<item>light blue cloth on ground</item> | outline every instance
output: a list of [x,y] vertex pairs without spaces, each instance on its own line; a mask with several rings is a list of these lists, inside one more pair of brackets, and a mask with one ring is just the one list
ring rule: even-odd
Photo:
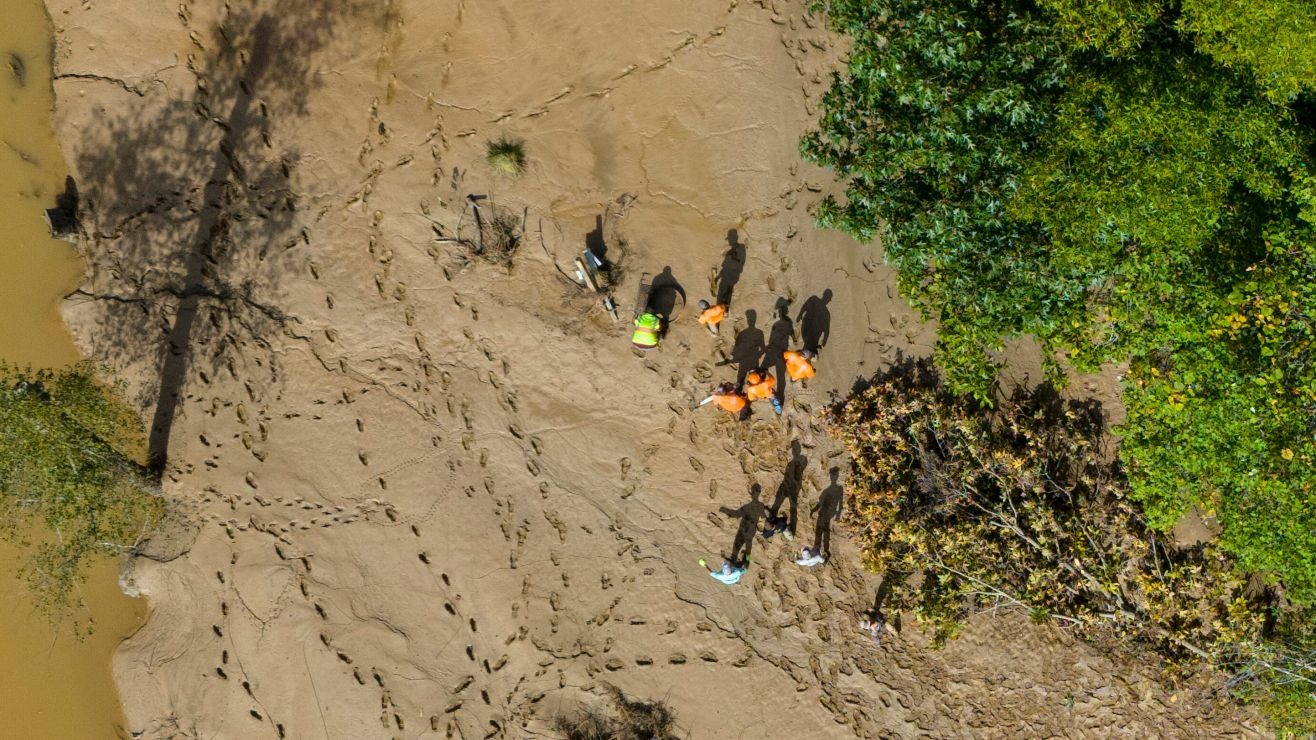
[[737,583],[745,572],[745,568],[734,568],[734,569],[714,571],[710,572],[710,576],[727,585],[733,585]]

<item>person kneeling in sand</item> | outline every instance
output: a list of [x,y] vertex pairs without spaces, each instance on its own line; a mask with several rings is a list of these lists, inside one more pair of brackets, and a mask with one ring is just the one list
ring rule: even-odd
[[633,323],[634,329],[632,336],[632,343],[635,348],[641,351],[645,351],[657,347],[665,330],[663,319],[658,314],[646,309],[640,316],[636,317]]
[[761,368],[749,371],[746,377],[745,391],[745,397],[750,401],[765,399],[769,400],[774,412],[779,415],[784,411],[782,405],[776,394],[776,380],[768,370]]
[[724,382],[715,388],[711,395],[704,400],[700,405],[711,403],[743,420],[748,416],[749,402],[744,394],[736,390],[735,385],[729,382]]
[[885,628],[885,621],[879,616],[873,616],[860,619],[858,624],[860,629],[870,634],[876,646],[881,647],[881,635]]
[[710,305],[707,300],[700,300],[697,304],[701,312],[697,319],[698,324],[705,326],[710,333],[716,337],[719,333],[718,324],[724,319],[727,313],[727,306],[723,304]]
[[819,550],[811,547],[804,547],[801,551],[800,557],[794,562],[798,565],[805,567],[813,567],[824,563],[826,559]]
[[790,350],[783,352],[783,358],[785,362],[787,373],[791,381],[803,383],[816,375],[812,360],[816,357],[816,353],[807,349],[798,351]]

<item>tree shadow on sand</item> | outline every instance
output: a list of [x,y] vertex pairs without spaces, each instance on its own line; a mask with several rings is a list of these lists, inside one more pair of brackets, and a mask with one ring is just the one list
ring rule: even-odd
[[92,266],[91,287],[70,297],[102,301],[90,328],[98,357],[120,366],[153,355],[160,379],[149,437],[150,461],[158,471],[166,463],[170,433],[186,386],[193,377],[204,383],[220,371],[239,377],[278,380],[279,370],[271,352],[250,352],[252,345],[269,350],[268,338],[297,323],[265,298],[292,269],[294,254],[310,244],[306,228],[316,220],[309,203],[291,187],[300,154],[272,139],[272,122],[308,116],[306,101],[319,79],[312,63],[315,52],[329,44],[345,21],[380,13],[363,0],[275,0],[222,10],[215,26],[193,29],[202,51],[189,56],[187,64],[198,80],[192,93],[146,97],[142,103],[86,129],[75,168],[83,180],[82,242]]

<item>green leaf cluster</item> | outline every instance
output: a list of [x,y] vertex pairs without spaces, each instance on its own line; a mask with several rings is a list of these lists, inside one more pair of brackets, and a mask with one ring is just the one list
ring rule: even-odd
[[97,382],[86,365],[57,370],[33,370],[0,365],[0,536],[27,548],[31,554],[23,570],[39,609],[55,620],[69,615],[77,605],[76,588],[84,576],[86,563],[98,554],[118,554],[129,550],[158,523],[162,513],[161,499],[154,492],[149,473],[130,456],[134,443],[140,440],[140,420],[110,389]]

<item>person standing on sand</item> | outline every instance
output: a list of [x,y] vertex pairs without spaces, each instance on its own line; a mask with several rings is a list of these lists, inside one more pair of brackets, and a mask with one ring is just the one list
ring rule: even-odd
[[789,529],[789,520],[785,515],[779,514],[770,514],[766,520],[764,528],[760,535],[765,539],[770,539],[774,536],[780,534],[788,540],[794,538]]
[[813,567],[825,563],[826,559],[817,548],[805,547],[801,549],[800,557],[794,563],[803,567]]
[[717,336],[719,333],[718,325],[725,317],[727,313],[727,306],[723,304],[710,305],[708,301],[701,299],[697,304],[701,312],[696,321],[705,327],[712,335]]
[[812,350],[804,349],[799,351],[789,350],[783,352],[787,373],[791,381],[802,383],[815,376],[815,369],[811,361],[817,356]]
[[858,624],[860,629],[870,634],[876,647],[881,647],[881,635],[885,628],[885,620],[879,615],[874,614],[860,619]]
[[[716,570],[711,570],[709,573],[711,577],[727,585],[734,585],[738,582],[747,569],[748,559],[742,564],[735,564],[730,560],[724,558],[720,569]],[[699,562],[700,566],[707,568],[707,563],[702,558]]]
[[769,399],[775,413],[779,415],[784,411],[781,402],[775,394],[776,381],[770,372],[762,368],[752,370],[746,375],[745,396],[749,401]]

